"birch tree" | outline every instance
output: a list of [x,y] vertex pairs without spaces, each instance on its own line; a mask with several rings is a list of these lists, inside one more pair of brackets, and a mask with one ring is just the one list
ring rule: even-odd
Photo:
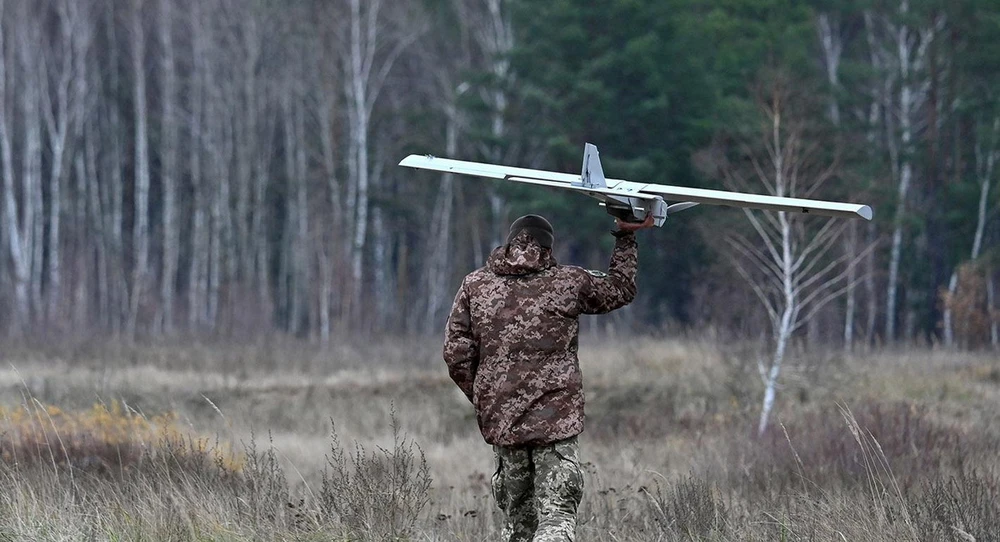
[[[844,25],[838,12],[832,11],[817,13],[816,23],[818,36],[821,47],[823,64],[830,94],[828,104],[828,116],[831,123],[839,131],[841,127],[841,108],[839,96],[841,92],[840,69],[844,48]],[[843,245],[849,259],[847,282],[848,286],[845,297],[843,340],[845,349],[849,351],[853,348],[856,310],[856,286],[857,268],[854,262],[858,244],[857,224],[853,221],[849,226],[848,234],[844,236]]]
[[48,137],[50,163],[48,183],[49,204],[47,241],[47,300],[46,309],[47,319],[54,318],[59,308],[61,285],[61,239],[62,189],[70,136],[79,137],[81,123],[83,119],[86,95],[86,57],[91,41],[91,30],[87,3],[64,0],[58,0],[54,6],[58,17],[58,30],[43,59],[47,67],[41,78],[42,112]]
[[209,237],[206,216],[205,195],[207,191],[202,173],[203,122],[205,86],[205,56],[207,48],[202,23],[200,3],[192,2],[189,22],[191,30],[191,50],[192,72],[190,78],[188,91],[191,107],[188,125],[188,154],[190,182],[192,187],[190,201],[191,233],[190,237],[191,255],[188,268],[188,325],[190,329],[195,329],[207,320],[206,312],[208,291],[208,261]]
[[[829,219],[823,220],[803,214],[759,212],[745,209],[744,213],[752,228],[750,234],[732,233],[726,239],[733,253],[737,272],[746,281],[764,309],[771,329],[768,358],[757,363],[764,389],[758,433],[766,430],[775,401],[782,368],[786,360],[794,333],[818,314],[825,305],[847,290],[848,263],[854,263],[849,254],[829,255],[846,229],[846,221]],[[805,124],[808,115],[801,109],[800,98],[790,92],[788,81],[778,74],[775,80],[764,87],[758,99],[762,119],[756,140],[747,141],[739,150],[739,158],[747,167],[726,166],[724,172],[728,184],[738,190],[767,193],[779,197],[819,197],[821,188],[835,173],[836,163],[826,163],[821,156],[820,142],[808,140]]]
[[924,126],[923,119],[917,115],[927,100],[930,83],[926,76],[929,46],[944,26],[944,16],[936,15],[928,26],[914,27],[909,0],[900,0],[896,14],[877,14],[877,37],[872,41],[880,64],[885,70],[886,85],[895,87],[895,95],[886,93],[884,107],[887,147],[896,188],[896,206],[893,218],[887,288],[885,333],[887,341],[895,341],[898,308],[899,270],[903,247],[904,221],[914,179],[914,145],[917,134]]
[[159,314],[159,329],[169,335],[174,330],[174,312],[175,284],[179,261],[179,226],[177,219],[178,122],[176,109],[177,89],[176,59],[174,48],[174,14],[172,0],[159,0],[160,22],[158,35],[161,57],[162,86],[161,105],[161,168],[160,173],[162,196],[162,248]]
[[[319,246],[317,252],[320,285],[319,306],[319,330],[321,343],[325,346],[329,344],[333,327],[333,311],[341,306],[345,297],[342,287],[338,293],[341,297],[340,303],[335,302],[334,284],[342,285],[344,274],[339,271],[344,262],[348,261],[344,248],[350,245],[343,242],[344,233],[347,229],[343,220],[344,212],[342,200],[342,181],[338,173],[337,163],[335,119],[338,106],[336,71],[331,69],[323,63],[315,67],[319,73],[317,80],[320,90],[316,99],[317,117],[321,148],[320,152],[327,193],[327,205],[330,211],[329,221],[319,236]],[[318,41],[324,52],[329,47],[319,32]]]
[[41,55],[42,48],[40,20],[32,10],[38,6],[25,6],[20,25],[17,31],[17,46],[22,85],[19,94],[21,121],[24,127],[21,166],[21,175],[24,200],[25,246],[29,263],[28,288],[33,319],[37,319],[39,310],[42,306],[42,290],[44,247],[44,200],[42,182],[43,163],[42,158],[42,121],[41,100],[43,61]]
[[361,0],[348,0],[346,42],[342,60],[348,124],[348,147],[347,166],[350,185],[347,198],[349,208],[353,210],[353,241],[351,253],[351,293],[350,313],[355,321],[359,319],[363,289],[363,266],[369,219],[369,184],[371,172],[369,140],[372,114],[386,80],[396,61],[405,50],[424,31],[421,26],[410,21],[392,21],[384,11],[382,0],[371,0],[362,4]]
[[0,0],[0,74],[0,158],[2,165],[4,205],[3,210],[3,220],[7,246],[12,267],[16,312],[14,320],[15,332],[23,331],[29,322],[30,314],[29,284],[31,247],[29,231],[32,223],[33,201],[28,195],[31,191],[28,185],[21,186],[22,200],[18,201],[15,185],[16,172],[14,166],[13,134],[15,117],[10,106],[17,94],[17,90],[8,85],[8,81],[17,79],[11,76],[10,69],[17,69],[8,63],[11,53],[12,44],[17,42],[7,34],[8,25],[6,21],[18,18],[20,11],[8,12],[6,1]]
[[149,162],[148,113],[146,90],[146,38],[143,17],[144,0],[133,0],[130,23],[130,40],[133,76],[134,80],[134,124],[135,136],[133,216],[132,248],[134,255],[130,304],[127,331],[130,336],[134,335],[137,325],[139,307],[145,295],[148,267],[150,241],[149,222],[150,167]]

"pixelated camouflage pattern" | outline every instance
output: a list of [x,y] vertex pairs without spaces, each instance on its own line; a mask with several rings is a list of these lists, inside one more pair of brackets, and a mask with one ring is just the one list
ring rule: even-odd
[[444,355],[451,377],[475,406],[479,426],[486,442],[495,445],[508,446],[551,443],[580,434],[584,425],[584,398],[581,373],[577,359],[579,315],[605,313],[631,303],[636,291],[637,244],[633,233],[618,236],[607,274],[589,272],[579,267],[558,265],[549,250],[543,249],[529,234],[521,233],[508,244],[493,251],[486,265],[466,276],[455,299],[447,326]]
[[579,459],[577,437],[571,438],[542,446],[512,447],[494,446],[494,452],[497,469],[492,479],[493,492],[504,519],[501,539],[506,542],[572,542],[575,538],[576,516],[583,492],[583,477]]

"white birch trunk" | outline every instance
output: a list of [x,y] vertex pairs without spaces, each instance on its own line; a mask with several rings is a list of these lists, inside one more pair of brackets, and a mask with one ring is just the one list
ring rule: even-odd
[[[916,129],[915,120],[926,99],[929,85],[917,78],[922,74],[926,60],[928,48],[934,38],[942,20],[937,20],[935,27],[916,32],[905,23],[909,17],[909,0],[901,0],[896,24],[886,24],[894,41],[895,55],[894,60],[899,79],[899,90],[895,113],[899,123],[897,204],[893,220],[887,291],[886,316],[886,339],[893,342],[896,338],[897,304],[899,268],[902,255],[904,218],[906,214],[910,187],[913,181],[913,140]],[[896,136],[890,130],[889,136],[891,142]]]
[[133,237],[134,262],[127,333],[130,337],[134,336],[137,326],[139,308],[145,296],[149,254],[149,203],[150,175],[148,131],[148,113],[146,91],[145,56],[145,36],[140,3],[133,5],[130,32],[131,38],[132,68],[134,80],[135,150]]
[[[780,319],[773,322],[773,334],[775,343],[773,356],[764,381],[765,388],[762,404],[762,409],[758,427],[758,435],[763,434],[767,427],[775,399],[777,385],[789,340],[795,327],[798,309],[795,285],[797,281],[793,267],[794,263],[792,228],[786,212],[778,212],[780,231],[781,252],[779,259],[780,269],[782,308]],[[776,104],[772,126],[772,155],[774,175],[773,185],[775,189],[775,195],[780,197],[786,195],[786,187],[790,180],[785,177],[785,151],[781,124],[780,107]]]
[[42,145],[41,132],[40,77],[37,71],[41,65],[35,55],[39,45],[29,38],[29,34],[34,34],[34,26],[26,21],[23,27],[19,29],[21,39],[19,45],[24,86],[20,93],[22,109],[22,118],[25,125],[25,130],[22,160],[23,211],[25,248],[30,259],[30,268],[28,281],[32,319],[35,320],[42,305],[42,287],[44,248],[44,206],[42,186]]
[[840,25],[838,20],[825,13],[820,13],[817,18],[817,28],[822,49],[827,79],[831,90],[831,95],[828,107],[828,112],[831,122],[836,126],[840,127],[840,109],[837,94],[840,90],[839,79],[839,69],[843,48]]
[[380,5],[378,0],[371,2],[367,19],[363,22],[359,0],[350,0],[350,30],[347,86],[350,147],[350,170],[354,187],[351,201],[354,213],[353,227],[354,231],[351,255],[351,274],[352,296],[351,307],[352,321],[359,322],[363,287],[363,258],[367,235],[368,215],[368,191],[369,175],[368,152],[369,110],[367,103],[369,96],[369,79],[375,54],[377,33],[376,22]]
[[172,0],[160,0],[160,21],[159,40],[163,57],[161,63],[163,73],[161,135],[161,161],[163,253],[161,267],[160,310],[159,318],[161,331],[169,336],[174,330],[174,309],[175,287],[179,262],[179,245],[176,203],[177,189],[176,185],[178,130],[175,109],[177,81],[173,40],[173,21]]
[[206,319],[206,306],[208,283],[208,252],[209,246],[205,212],[205,201],[207,191],[202,176],[201,150],[204,143],[202,134],[205,85],[203,59],[205,52],[204,39],[201,34],[198,4],[194,2],[191,6],[192,51],[193,72],[191,78],[191,89],[189,93],[192,106],[190,128],[189,169],[193,189],[191,205],[192,224],[191,235],[192,256],[189,264],[188,297],[188,321],[191,331],[197,330]]
[[[104,202],[102,213],[105,218],[105,229],[109,245],[106,256],[104,273],[108,278],[107,289],[111,306],[108,315],[108,323],[114,334],[119,334],[128,308],[128,286],[124,244],[124,174],[122,166],[125,160],[123,138],[125,132],[116,103],[108,102],[106,106],[108,120],[105,132],[100,135],[100,144],[96,141],[92,141],[94,158],[104,158],[101,162],[103,173],[102,178],[107,179],[107,186],[103,191]],[[107,18],[105,26],[108,32],[107,39],[109,44],[108,63],[104,68],[110,73],[110,92],[121,92],[119,73],[117,69],[120,54],[119,41],[116,34],[115,7],[111,6],[106,12]],[[100,154],[98,149],[104,149],[107,144],[111,148],[107,154]]]
[[82,121],[84,114],[84,101],[87,95],[86,66],[86,54],[91,42],[91,21],[87,19],[88,13],[72,0],[59,0],[56,7],[59,18],[59,39],[53,41],[53,47],[46,51],[49,57],[47,64],[58,67],[52,78],[55,84],[54,94],[50,87],[48,77],[42,76],[43,111],[50,151],[50,175],[48,180],[50,201],[48,218],[47,261],[46,319],[50,320],[58,314],[61,288],[61,229],[63,172],[66,164],[68,139],[71,129],[77,140],[82,132]]
[[[14,183],[16,173],[14,167],[12,139],[12,120],[7,107],[9,98],[7,85],[8,77],[7,69],[8,41],[6,34],[7,25],[0,25],[0,160],[2,160],[3,190],[3,220],[6,243],[13,269],[12,276],[14,283],[15,313],[13,324],[15,333],[20,333],[27,327],[30,314],[28,284],[30,268],[29,254],[24,232],[19,222],[19,204],[16,198]],[[5,15],[6,1],[0,0],[0,19]]]
[[351,159],[354,165],[352,174],[354,186],[354,241],[351,247],[351,313],[355,322],[359,321],[364,277],[364,253],[368,230],[368,150],[369,110],[367,106],[368,90],[368,80],[374,60],[377,32],[374,19],[377,19],[380,2],[375,1],[367,8],[375,12],[374,17],[369,14],[362,38],[361,0],[351,0],[349,67],[347,85]]
[[[840,128],[841,116],[838,95],[840,91],[839,74],[839,67],[843,51],[843,42],[839,20],[825,13],[820,13],[817,19],[817,28],[822,49],[827,79],[831,92],[828,108],[828,113],[831,122],[835,127]],[[844,247],[850,261],[845,306],[843,340],[845,350],[849,351],[853,350],[856,307],[856,266],[854,262],[857,252],[857,227],[856,223],[851,223],[850,234],[846,239]]]
[[69,99],[70,84],[73,76],[73,55],[69,46],[71,29],[67,28],[69,21],[60,20],[61,50],[52,52],[53,56],[61,55],[59,68],[55,76],[55,96],[53,101],[53,92],[48,83],[48,73],[42,76],[42,92],[44,101],[42,111],[45,120],[49,146],[51,150],[51,167],[48,181],[49,193],[48,235],[46,246],[48,253],[48,264],[45,319],[50,322],[57,315],[60,285],[60,259],[59,246],[60,242],[61,182],[68,131]]
[[350,179],[348,203],[353,208],[353,242],[351,254],[351,293],[350,312],[352,322],[359,322],[361,317],[361,303],[364,286],[364,257],[368,230],[370,165],[369,160],[369,135],[371,114],[386,79],[397,59],[422,31],[419,27],[408,28],[404,34],[397,37],[390,50],[382,58],[376,58],[376,53],[387,39],[380,36],[388,26],[381,16],[382,0],[367,0],[363,14],[361,0],[349,0],[348,41],[344,60],[346,77],[344,82],[347,98],[346,103],[348,122],[349,151],[348,164]]
[[852,222],[849,227],[849,233],[846,243],[846,251],[849,257],[847,282],[848,286],[846,294],[844,327],[843,336],[845,350],[849,352],[853,350],[855,325],[856,303],[857,264],[856,266],[858,237],[856,222]]

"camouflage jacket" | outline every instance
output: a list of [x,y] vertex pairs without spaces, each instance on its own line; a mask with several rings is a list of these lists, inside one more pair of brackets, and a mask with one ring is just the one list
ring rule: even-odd
[[523,231],[509,244],[495,249],[484,267],[468,274],[457,293],[447,325],[444,357],[452,378],[474,405],[481,433],[489,444],[506,446],[547,444],[582,433],[584,421],[584,397],[578,357],[578,315],[605,313],[629,304],[636,294],[637,245],[634,234],[628,233],[617,238],[608,273],[558,265],[552,255]]

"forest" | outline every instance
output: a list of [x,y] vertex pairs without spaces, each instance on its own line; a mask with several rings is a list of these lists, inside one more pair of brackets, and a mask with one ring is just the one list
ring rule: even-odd
[[[613,221],[590,199],[496,182],[405,170],[395,165],[410,152],[576,173],[585,142],[599,145],[607,175],[637,181],[849,201],[872,205],[874,221],[847,221],[699,206],[640,236],[639,298],[626,312],[586,328],[649,333],[708,333],[736,339],[766,336],[785,309],[796,317],[788,332],[800,341],[842,347],[934,343],[977,350],[1000,344],[997,159],[1000,147],[1000,2],[908,0],[615,0],[610,2],[498,0],[128,0],[0,0],[0,331],[15,337],[81,333],[128,337],[242,337],[273,331],[324,345],[348,336],[439,334],[461,278],[503,241],[509,221],[528,212],[544,214],[555,224],[557,260],[598,269],[608,265]],[[801,256],[782,268],[776,242]],[[791,268],[796,288],[780,288]]]

